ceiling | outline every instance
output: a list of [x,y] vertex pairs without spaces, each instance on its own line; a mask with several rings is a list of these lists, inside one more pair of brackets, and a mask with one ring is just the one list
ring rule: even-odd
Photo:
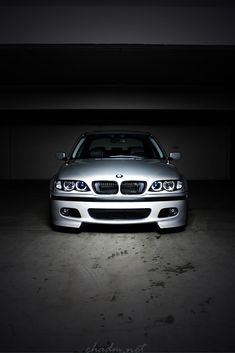
[[235,7],[235,3],[234,0],[0,0],[0,6],[71,6],[69,5],[78,6],[182,6],[186,7],[190,6],[211,7]]

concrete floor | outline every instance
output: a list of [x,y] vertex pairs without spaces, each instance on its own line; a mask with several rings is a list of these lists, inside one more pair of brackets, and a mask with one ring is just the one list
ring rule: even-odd
[[[2,191],[0,221],[0,351],[35,351],[58,352],[90,351],[97,344],[96,348],[105,348],[125,350],[129,348],[140,352],[191,351],[221,351],[226,352],[235,351],[235,225],[233,198],[235,193],[224,196],[226,190],[232,190],[230,182],[190,182],[190,201],[189,224],[185,232],[158,235],[153,226],[121,227],[85,226],[82,233],[70,232],[55,232],[50,229],[48,222],[48,184],[44,182],[31,182],[5,183],[1,182]],[[215,197],[215,191],[222,194]]]

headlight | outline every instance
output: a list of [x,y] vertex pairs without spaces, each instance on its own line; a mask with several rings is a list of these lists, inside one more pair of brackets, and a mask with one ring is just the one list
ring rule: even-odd
[[87,191],[91,191],[90,190],[88,186],[84,181],[78,180],[57,180],[55,183],[55,188],[59,190],[63,190],[69,192],[75,190],[83,192]]
[[76,185],[74,181],[64,181],[63,183],[63,187],[65,191],[71,191],[75,189],[75,185]]
[[155,181],[151,186],[150,190],[151,189],[153,191],[158,191],[162,190],[162,182],[160,181]]
[[178,190],[182,188],[183,186],[183,182],[180,180],[178,180],[176,184],[176,189]]
[[173,191],[175,187],[175,182],[173,181],[164,181],[163,184],[163,188],[167,191]]
[[150,191],[158,192],[159,191],[165,190],[171,192],[171,191],[180,190],[183,186],[183,182],[180,180],[162,180],[158,181],[154,181],[151,186],[149,190]]
[[55,187],[60,190],[62,190],[62,184],[60,180],[59,180],[55,182]]
[[89,188],[85,182],[80,180],[76,182],[76,190],[81,191],[88,191],[89,189]]

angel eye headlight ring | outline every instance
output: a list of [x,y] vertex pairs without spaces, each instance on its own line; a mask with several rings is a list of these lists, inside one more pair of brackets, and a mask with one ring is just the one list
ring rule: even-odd
[[163,188],[167,191],[174,191],[175,187],[175,181],[172,180],[168,181],[169,180],[163,182]]
[[63,187],[65,191],[71,191],[75,189],[75,182],[73,181],[63,181]]
[[76,183],[76,190],[79,191],[89,191],[89,188],[85,182],[81,180],[78,180]]

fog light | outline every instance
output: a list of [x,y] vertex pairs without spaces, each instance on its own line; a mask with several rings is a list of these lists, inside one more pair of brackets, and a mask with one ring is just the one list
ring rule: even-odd
[[158,217],[161,218],[172,217],[177,215],[178,213],[178,209],[176,208],[163,208],[165,209],[161,209],[161,211],[159,213]]
[[61,215],[68,217],[77,218],[81,218],[81,214],[80,213],[77,209],[73,208],[61,208],[60,211]]
[[176,208],[169,208],[169,216],[174,216],[178,213],[178,209]]
[[60,211],[63,216],[68,216],[66,217],[70,216],[70,209],[68,208],[61,208],[61,210]]

